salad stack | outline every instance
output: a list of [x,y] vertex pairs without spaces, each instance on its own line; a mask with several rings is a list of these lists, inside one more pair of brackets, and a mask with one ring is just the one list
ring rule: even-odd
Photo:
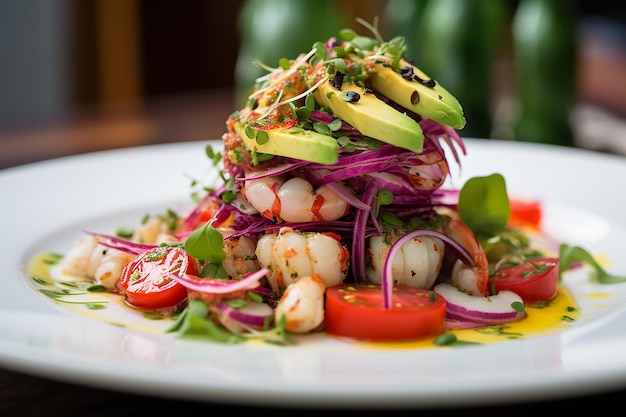
[[[128,237],[93,234],[99,245],[127,256],[119,276],[108,277],[110,290],[121,293],[130,306],[177,318],[170,331],[236,344],[253,338],[281,344],[290,343],[293,335],[317,332],[356,340],[397,341],[431,338],[459,328],[472,328],[523,320],[527,304],[550,300],[557,295],[558,259],[547,257],[531,247],[529,238],[509,224],[510,208],[504,180],[499,174],[469,180],[461,190],[446,187],[451,157],[457,165],[467,149],[457,131],[466,125],[462,107],[455,97],[436,81],[422,72],[404,56],[406,48],[403,37],[383,41],[376,26],[360,20],[372,37],[345,30],[292,59],[282,59],[275,68],[257,63],[268,71],[252,88],[246,105],[227,118],[222,150],[207,148],[207,154],[220,171],[219,184],[204,189],[191,213],[154,216]],[[532,294],[510,283],[521,271],[542,281]],[[144,233],[148,227],[159,233]]]

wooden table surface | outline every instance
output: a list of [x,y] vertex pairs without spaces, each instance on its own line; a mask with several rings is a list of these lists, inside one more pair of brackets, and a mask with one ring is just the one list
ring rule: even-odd
[[175,142],[199,140],[219,139],[225,131],[225,120],[234,109],[234,98],[232,90],[217,90],[215,91],[156,98],[146,103],[126,103],[106,108],[85,109],[48,122],[41,121],[27,126],[15,126],[5,129],[0,129],[0,169],[37,161],[71,155],[117,148]]
[[[225,129],[224,122],[234,107],[232,94],[226,90],[211,93],[168,98],[147,104],[123,107],[104,111],[88,112],[53,123],[0,132],[0,169],[57,157],[114,148],[196,140],[200,141],[220,138]],[[160,398],[88,387],[46,378],[0,367],[0,416],[112,416],[163,415],[168,411],[189,413],[201,412],[207,414],[263,411],[276,415],[288,415],[301,414],[304,410],[275,407],[251,407],[213,402],[201,403]],[[487,407],[470,407],[463,409],[486,415],[528,416],[556,406],[564,411],[586,409],[608,410],[612,407],[621,407],[626,394],[626,389],[613,392],[605,392],[572,398],[516,404],[505,404]],[[347,415],[380,414],[379,410],[352,410],[343,410]],[[385,412],[386,415],[415,415],[415,410],[402,409]],[[327,410],[307,409],[312,414]],[[429,408],[421,411],[438,411]],[[623,383],[626,388],[626,374]]]

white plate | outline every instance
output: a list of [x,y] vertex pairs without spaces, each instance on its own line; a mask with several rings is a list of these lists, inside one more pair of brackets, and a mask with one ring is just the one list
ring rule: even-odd
[[[196,142],[125,149],[71,157],[22,166],[0,172],[0,222],[2,265],[0,300],[0,365],[14,370],[97,387],[173,398],[255,405],[314,407],[439,407],[548,399],[600,392],[626,386],[626,283],[602,287],[610,296],[567,330],[543,336],[475,347],[390,350],[367,349],[322,337],[309,337],[293,348],[253,344],[232,346],[181,340],[161,334],[114,326],[66,311],[32,290],[19,267],[40,251],[66,251],[84,229],[112,232],[119,226],[134,226],[144,213],[189,202],[190,178],[200,178],[211,169],[204,152],[205,143]],[[510,194],[543,200],[546,211],[546,229],[561,241],[578,244],[610,261],[607,270],[626,276],[624,207],[626,202],[622,182],[626,175],[626,158],[566,148],[476,139],[467,141],[468,155],[462,159],[462,171],[452,171],[458,185],[471,176],[504,173]],[[596,290],[584,281],[581,292]]]

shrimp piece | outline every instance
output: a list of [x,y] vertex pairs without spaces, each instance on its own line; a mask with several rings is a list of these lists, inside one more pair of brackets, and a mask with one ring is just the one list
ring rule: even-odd
[[100,245],[99,239],[95,236],[86,236],[77,240],[64,257],[60,265],[62,273],[78,277],[83,277],[90,280],[94,279],[97,268],[100,266],[109,249]]
[[284,316],[285,322],[285,329],[290,332],[299,333],[307,333],[312,331],[319,327],[324,321],[324,296],[326,288],[324,281],[319,274],[314,273],[309,276],[304,276],[289,284],[274,311],[274,315],[276,322],[280,322]]
[[237,238],[224,239],[223,248],[226,253],[226,259],[221,263],[228,275],[233,279],[242,279],[250,272],[257,272],[260,268],[255,252],[256,248],[254,241],[246,236],[241,236]]
[[328,186],[324,185],[316,189],[307,180],[297,177],[293,177],[285,181],[282,177],[271,176],[252,180],[247,180],[242,188],[241,193],[250,204],[265,217],[276,221],[297,222],[326,221],[336,220],[348,213],[349,204],[339,196]]
[[134,257],[134,255],[121,251],[113,249],[107,249],[106,253],[103,257],[100,264],[96,270],[93,277],[96,282],[101,284],[108,290],[112,291],[116,289],[116,283],[119,279],[124,268]]
[[[226,254],[226,258],[222,261],[221,265],[232,280],[239,280],[245,278],[249,273],[258,271],[260,268],[255,252],[256,248],[255,242],[251,239],[241,235],[240,237],[224,239],[222,246]],[[220,301],[236,298],[245,298],[249,289],[241,289],[226,293],[218,293],[204,292],[188,289],[188,295],[189,299],[201,299],[206,303],[213,306],[218,305]],[[197,278],[204,282],[223,282],[222,278],[209,277]]]
[[271,176],[265,177],[251,181],[245,181],[241,191],[242,196],[260,213],[267,218],[272,219],[281,212],[280,201],[277,197],[277,190],[284,184],[284,180],[280,177]]
[[479,241],[469,227],[462,222],[457,216],[444,216],[445,221],[443,228],[444,232],[467,250],[472,257],[475,265],[470,268],[460,260],[456,260],[451,271],[451,283],[462,291],[472,295],[482,296],[487,294],[488,290],[488,286],[489,266],[487,256]]
[[124,267],[133,257],[133,255],[114,249],[101,246],[98,237],[94,236],[85,236],[75,242],[73,246],[68,252],[61,262],[61,272],[73,276],[80,277],[100,283],[110,290],[115,289],[115,284],[121,275],[121,272]]
[[[395,284],[427,289],[432,287],[439,274],[443,262],[444,250],[444,244],[441,239],[430,236],[418,236],[403,244],[400,250],[392,261],[392,274]],[[371,261],[371,267],[367,268],[366,275],[371,282],[378,283],[382,281],[385,260],[389,251],[391,244],[386,242],[388,237],[377,235],[369,238],[368,254]]]
[[178,241],[171,233],[170,225],[160,217],[150,217],[147,221],[141,224],[135,231],[131,239],[134,242],[151,245],[158,245],[161,243]]
[[439,152],[431,152],[424,155],[419,155],[419,158],[424,164],[417,165],[405,166],[407,178],[415,188],[425,191],[435,190],[440,188],[444,183],[446,178],[449,174],[449,167],[447,162]]
[[318,274],[324,282],[327,287],[339,284],[346,278],[349,260],[349,253],[346,247],[336,239],[326,234],[313,232],[301,233],[287,227],[282,227],[278,233],[265,234],[257,241],[256,255],[261,266],[269,270],[268,282],[273,290],[278,294],[282,293],[290,284],[296,281],[301,277]]

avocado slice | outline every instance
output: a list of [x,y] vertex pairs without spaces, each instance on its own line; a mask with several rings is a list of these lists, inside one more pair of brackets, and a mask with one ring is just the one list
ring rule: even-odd
[[[344,82],[341,87],[341,91],[337,90],[330,81],[320,84],[313,94],[316,101],[322,106],[330,108],[335,115],[359,130],[362,134],[379,140],[417,153],[422,152],[424,135],[420,126],[414,119],[396,110],[375,96],[373,92],[368,92],[352,83]],[[347,101],[350,97],[354,97],[354,101]]]
[[[456,129],[462,129],[466,122],[462,107],[457,99],[437,82],[432,88],[411,76],[409,80],[388,65],[377,63],[374,70],[368,78],[373,89],[394,101],[406,109],[435,121],[448,125]],[[400,68],[406,71],[407,76],[414,75],[425,81],[431,80],[428,76],[405,60],[401,60]]]
[[246,134],[244,125],[239,122],[235,122],[235,130],[242,140],[248,149],[263,153],[293,158],[316,163],[331,165],[337,163],[339,146],[337,142],[334,138],[318,133],[314,131],[294,129],[286,130],[282,129],[264,130],[268,135],[268,141],[263,144],[258,144],[254,138],[249,138]]

